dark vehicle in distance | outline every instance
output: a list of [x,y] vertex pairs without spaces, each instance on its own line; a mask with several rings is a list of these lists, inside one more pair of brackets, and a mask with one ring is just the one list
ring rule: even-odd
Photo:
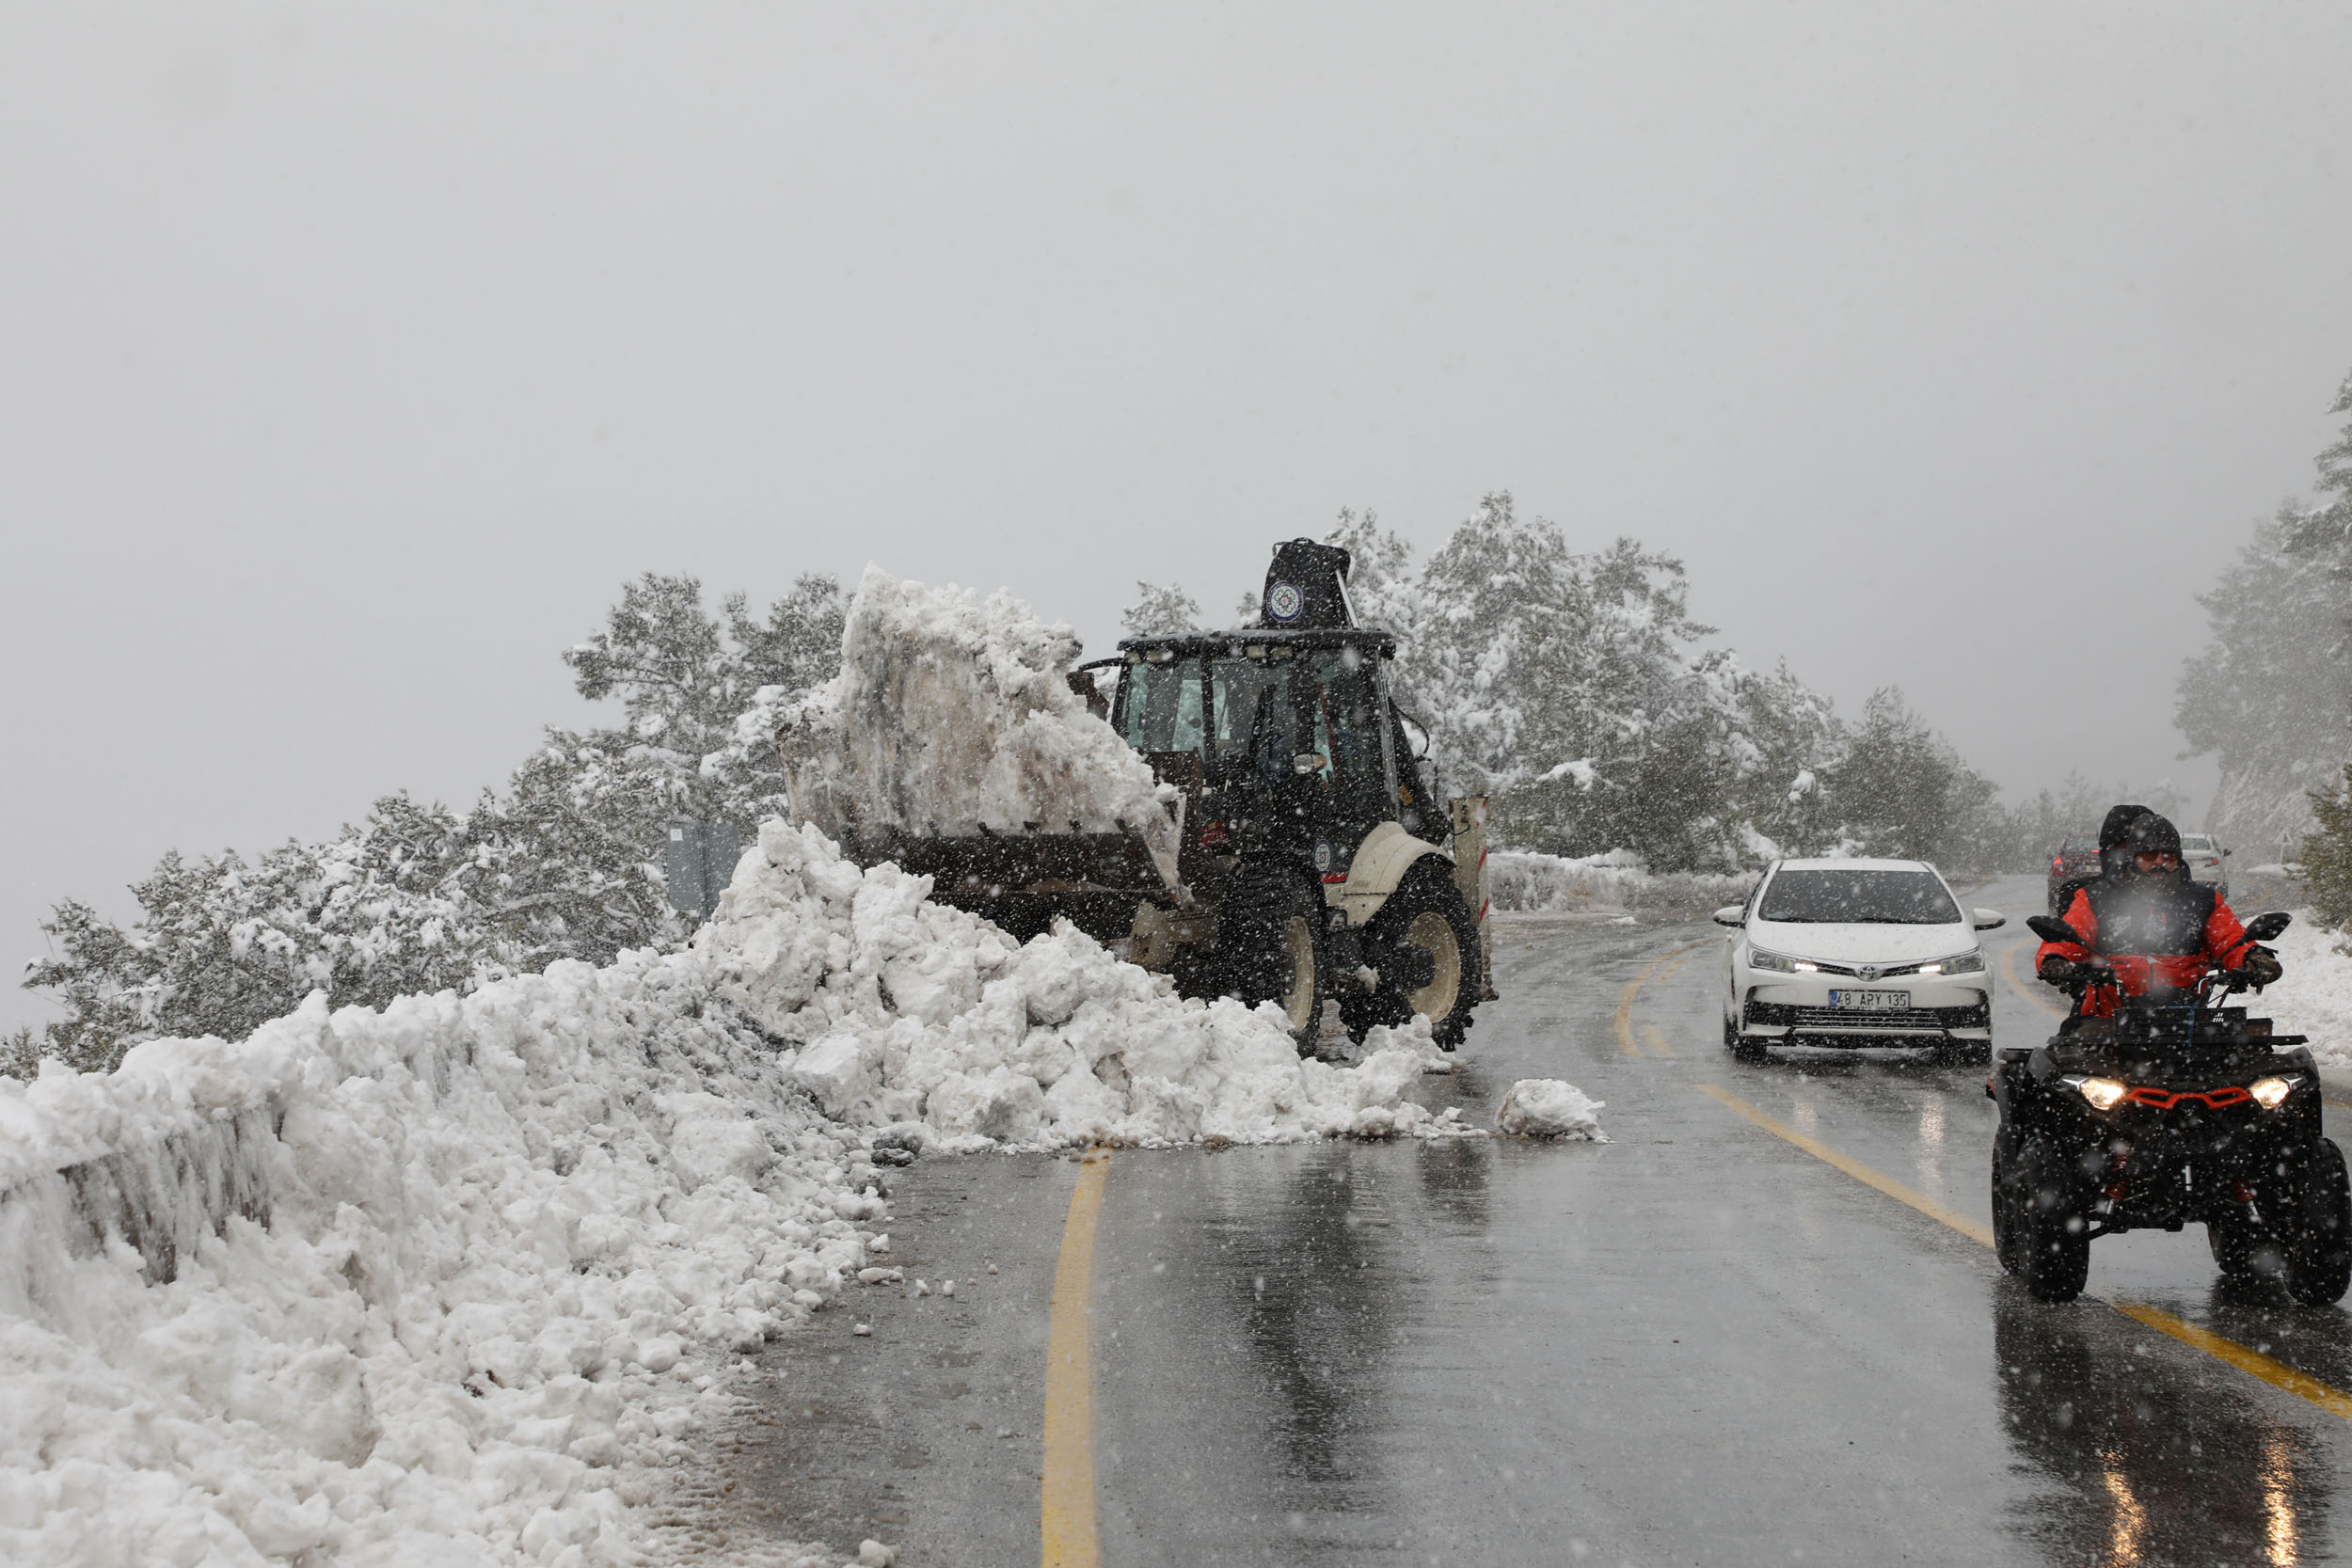
[[2100,853],[2094,834],[2068,836],[2052,855],[2046,878],[2045,897],[2049,913],[2063,916],[2072,901],[2072,892],[2060,893],[2071,884],[2077,886],[2099,874]]

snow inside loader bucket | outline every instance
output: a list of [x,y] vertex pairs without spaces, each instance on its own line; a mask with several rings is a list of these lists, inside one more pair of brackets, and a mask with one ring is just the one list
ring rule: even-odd
[[794,813],[830,835],[860,865],[894,861],[908,873],[934,878],[933,898],[984,915],[1024,940],[1061,914],[1103,942],[1127,936],[1140,903],[1185,905],[1177,868],[1182,798],[1070,688],[1068,675],[1081,650],[1067,626],[1044,623],[1011,596],[926,586],[868,567],[845,622],[841,673],[780,714],[776,740]]

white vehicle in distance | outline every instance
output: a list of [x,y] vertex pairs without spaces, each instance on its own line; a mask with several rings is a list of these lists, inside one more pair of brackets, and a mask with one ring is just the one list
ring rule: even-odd
[[1883,859],[1791,859],[1771,864],[1744,906],[1726,906],[1712,916],[1718,924],[1738,928],[1726,944],[1724,1043],[1741,1061],[1762,1060],[1770,1044],[1933,1047],[1940,1059],[1982,1064],[1990,1059],[1992,979],[1976,933],[2003,926],[2006,916],[1986,909],[1964,911],[1936,869],[1925,862]]
[[2183,834],[2182,839],[2182,863],[2193,881],[2214,887],[2217,895],[2226,901],[2228,895],[2228,880],[2224,859],[2231,853],[2209,834]]

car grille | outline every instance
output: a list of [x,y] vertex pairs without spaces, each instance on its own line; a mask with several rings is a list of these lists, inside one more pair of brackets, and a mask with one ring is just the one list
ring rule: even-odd
[[1858,1010],[1820,1007],[1796,1007],[1791,1010],[1791,1026],[1798,1029],[1829,1028],[1873,1030],[1893,1029],[1942,1029],[1952,1026],[1947,1020],[1944,1009],[1915,1009],[1864,1013]]
[[1752,1025],[1783,1026],[1800,1032],[1832,1030],[1861,1033],[1935,1031],[1989,1026],[1989,1007],[1983,1005],[1875,1012],[1840,1008],[1751,1002],[1746,1008],[1746,1022]]

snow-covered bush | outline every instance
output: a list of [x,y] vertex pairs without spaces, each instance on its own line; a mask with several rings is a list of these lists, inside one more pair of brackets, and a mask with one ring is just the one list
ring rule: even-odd
[[690,932],[666,902],[661,854],[667,823],[679,819],[735,823],[747,833],[782,801],[773,748],[739,746],[735,721],[762,693],[790,693],[831,677],[838,664],[844,601],[833,579],[806,575],[759,620],[739,594],[709,613],[696,578],[650,575],[628,585],[601,632],[564,653],[582,697],[621,703],[621,726],[580,732],[554,729],[506,784],[463,813],[393,794],[375,802],[367,819],[323,845],[287,844],[250,862],[232,852],[192,859],[171,852],[133,890],[141,912],[126,929],[75,899],[59,904],[44,926],[52,952],[28,967],[26,985],[54,991],[66,1013],[39,1037],[39,1050],[84,1069],[110,1069],[134,1043],[161,1035],[242,1037],[321,990],[332,1005],[380,1006],[398,994],[473,988],[565,958],[607,964],[626,948],[676,944]]
[[1591,911],[1692,914],[1744,900],[1756,877],[1754,872],[1710,873],[1704,872],[1653,873],[1631,851],[1616,850],[1574,859],[1524,851],[1493,851],[1487,861],[1492,909],[1515,912],[1583,912]]
[[2312,917],[2324,927],[2341,930],[2352,926],[2352,763],[2344,768],[2339,789],[2314,792],[2310,796],[2314,826],[2301,840],[2302,880],[2312,902]]

